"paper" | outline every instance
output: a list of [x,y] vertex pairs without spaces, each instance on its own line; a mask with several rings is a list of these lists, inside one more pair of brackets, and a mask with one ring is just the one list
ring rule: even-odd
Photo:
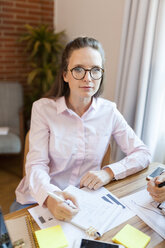
[[98,190],[94,191],[87,188],[83,188],[84,191],[88,192],[93,195],[103,199],[105,201],[110,205],[117,206],[119,206],[118,205],[122,207],[118,216],[111,224],[110,228],[109,230],[121,224],[131,218],[135,216],[136,214],[131,210],[118,198],[105,188],[103,187]]
[[73,186],[69,186],[65,191],[69,192],[70,193],[75,196],[78,202],[80,211],[72,218],[71,223],[79,224],[79,223],[87,229],[91,226],[95,228],[101,235],[107,231],[111,228],[111,225],[115,220],[119,214],[123,206],[110,204],[108,202],[99,197],[97,197],[93,194],[93,191],[84,191],[77,188]]
[[116,243],[121,244],[129,248],[145,248],[146,246],[149,242],[151,238],[147,235],[134,227],[128,224],[118,232],[112,239],[112,241]]
[[62,229],[60,225],[56,225],[58,226],[55,226],[48,228],[36,231],[35,232],[36,237],[40,248],[63,248],[68,246],[68,242]]
[[[99,229],[98,231],[103,234],[114,227],[122,223],[128,219],[136,215],[131,211],[122,203],[114,195],[104,188],[102,188],[96,191],[85,189],[79,189],[73,186],[68,186],[65,191],[69,192],[74,195],[77,199],[80,209],[80,211],[72,220],[87,226],[88,228],[88,223],[92,224],[95,228]],[[39,206],[34,207],[28,210],[37,223],[41,229],[57,225],[61,225],[69,243],[69,247],[71,248],[76,238],[78,239],[85,238],[89,238],[89,236],[82,230],[69,223],[57,220],[52,215],[47,208],[43,208]]]
[[165,216],[158,207],[159,204],[153,200],[146,189],[140,191],[126,197],[122,198],[122,202],[135,212],[144,222],[165,239]]
[[9,127],[0,127],[0,135],[7,135],[9,131]]

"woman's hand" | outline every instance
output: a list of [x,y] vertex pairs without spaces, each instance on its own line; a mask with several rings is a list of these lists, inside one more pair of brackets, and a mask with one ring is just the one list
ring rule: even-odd
[[80,182],[80,187],[89,187],[87,188],[92,189],[96,190],[100,188],[100,187],[109,183],[114,177],[114,175],[111,169],[110,168],[106,168],[99,171],[90,171],[85,174],[82,178]]
[[72,207],[68,205],[64,202],[59,201],[55,199],[50,196],[48,196],[45,202],[45,204],[53,215],[54,215],[56,219],[64,221],[68,221],[69,220],[79,211],[77,202],[74,196],[66,192],[62,192],[62,191],[60,192],[53,192],[56,194],[62,198],[62,199],[67,200],[71,200],[76,207],[77,205],[77,209],[73,209]]
[[147,189],[151,196],[154,200],[160,203],[164,201],[165,201],[165,186],[164,186],[160,188],[158,187],[158,183],[159,184],[165,181],[165,173],[163,173],[163,174],[149,181],[147,185]]

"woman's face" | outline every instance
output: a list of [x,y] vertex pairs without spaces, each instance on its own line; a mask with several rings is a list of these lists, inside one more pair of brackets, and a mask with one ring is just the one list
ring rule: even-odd
[[[102,59],[100,53],[96,50],[92,48],[88,47],[84,48],[81,48],[73,51],[69,59],[68,68],[67,72],[63,73],[64,81],[69,84],[70,92],[70,97],[89,98],[91,98],[98,90],[100,85],[101,79],[101,78],[96,80],[92,78],[89,71],[86,71],[86,73],[83,79],[77,80],[72,74],[80,76],[83,75],[83,69],[80,68],[89,69],[91,69],[95,67],[94,71],[94,75],[98,73],[99,68],[102,68]],[[76,68],[73,73],[69,70],[73,70],[71,69]]]

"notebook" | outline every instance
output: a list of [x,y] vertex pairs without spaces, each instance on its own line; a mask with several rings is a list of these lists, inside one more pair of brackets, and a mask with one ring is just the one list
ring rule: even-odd
[[35,231],[35,236],[38,243],[38,247],[41,248],[63,248],[68,246],[68,242],[63,231],[61,226],[59,225],[51,227],[50,228],[46,228],[41,230]]
[[127,248],[145,248],[149,242],[151,238],[147,235],[134,227],[128,224],[124,226],[112,239],[113,242],[124,245]]
[[35,248],[36,246],[33,237],[32,231],[29,224],[28,217],[26,216],[25,216],[17,218],[8,220],[5,221],[8,231],[9,232],[12,243],[13,243],[18,240],[23,239],[24,243],[25,243],[24,248]]

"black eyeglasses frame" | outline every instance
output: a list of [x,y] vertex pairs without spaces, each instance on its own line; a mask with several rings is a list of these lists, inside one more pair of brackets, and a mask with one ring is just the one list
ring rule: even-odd
[[[81,80],[84,79],[84,78],[86,75],[87,70],[89,72],[92,79],[94,80],[98,80],[102,78],[104,73],[104,69],[100,67],[96,66],[95,66],[90,69],[86,69],[80,66],[77,66],[75,67],[71,69],[70,70],[71,74],[72,73],[73,78],[77,80]],[[74,77],[73,72],[73,70],[76,68],[82,68],[85,72],[84,76],[82,78],[78,79]],[[95,69],[93,68],[97,68],[101,69],[102,73],[101,77],[96,79],[94,78],[93,77],[91,73],[92,69]]]

